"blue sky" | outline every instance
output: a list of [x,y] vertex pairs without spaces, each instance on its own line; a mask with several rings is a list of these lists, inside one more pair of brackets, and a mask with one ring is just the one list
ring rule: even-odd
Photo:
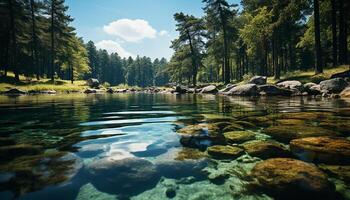
[[[203,15],[202,7],[203,7],[201,0],[66,0],[66,4],[70,7],[68,12],[74,19],[73,25],[77,30],[78,36],[83,37],[85,42],[90,40],[94,41],[97,47],[107,49],[110,53],[116,50],[120,56],[136,56],[134,55],[148,56],[154,59],[164,57],[168,59],[171,57],[173,51],[169,47],[171,43],[170,41],[176,38],[177,34],[175,30],[175,22],[172,15],[177,12],[182,12],[199,17]],[[235,2],[239,2],[239,0],[231,0],[230,3]]]

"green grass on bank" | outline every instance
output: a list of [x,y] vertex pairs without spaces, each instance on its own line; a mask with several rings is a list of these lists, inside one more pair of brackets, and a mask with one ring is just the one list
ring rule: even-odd
[[[281,76],[281,80],[297,80],[303,83],[311,82],[318,83],[324,80],[328,79],[334,74],[350,70],[350,67],[347,65],[343,65],[333,68],[325,68],[323,73],[321,74],[315,75],[315,73],[313,70],[305,71],[301,71],[287,72],[285,75]],[[274,80],[274,78],[272,77],[268,77],[268,83],[275,83],[280,80]]]
[[14,76],[14,74],[10,72],[7,77],[0,77],[0,92],[6,91],[11,88],[16,88],[25,91],[35,91],[54,90],[58,92],[68,92],[79,91],[83,90],[87,88],[86,83],[85,81],[75,81],[72,85],[70,81],[66,80],[57,80],[53,82],[49,79],[40,79],[39,81],[33,78],[34,79],[29,79],[23,76],[20,76],[20,82],[15,81]]

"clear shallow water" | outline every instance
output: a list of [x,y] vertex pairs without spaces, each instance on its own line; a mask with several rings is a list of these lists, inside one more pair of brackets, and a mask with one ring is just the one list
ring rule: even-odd
[[[317,127],[326,117],[333,120],[327,122],[333,125],[339,122],[343,123],[350,119],[350,102],[343,100],[330,100],[310,99],[306,97],[288,98],[244,98],[203,95],[137,94],[91,95],[76,94],[72,95],[7,97],[0,96],[0,152],[0,199],[10,199],[14,198],[25,199],[64,199],[166,199],[173,196],[174,199],[272,199],[265,194],[248,191],[245,178],[253,166],[262,160],[246,154],[237,159],[219,160],[208,156],[204,149],[213,144],[213,140],[199,139],[194,146],[183,141],[178,130],[188,126],[202,124],[211,124],[219,122],[244,121],[253,123],[255,127],[243,127],[243,129],[254,133],[257,140],[274,139],[263,133],[263,128],[276,125],[275,121],[280,119],[278,113],[287,113],[300,119],[300,113],[311,113],[307,119],[301,118],[311,126]],[[343,200],[349,198],[349,185],[340,178],[329,177],[341,190]],[[349,136],[347,129],[338,130],[344,138]],[[266,121],[255,121],[262,117],[271,117]],[[210,128],[204,131],[208,136],[211,132]],[[3,150],[11,145],[13,150]],[[300,124],[291,124],[300,128]]]

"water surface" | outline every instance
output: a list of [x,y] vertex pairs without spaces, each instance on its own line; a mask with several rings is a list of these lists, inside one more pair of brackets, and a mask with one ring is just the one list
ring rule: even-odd
[[[248,191],[245,177],[256,163],[262,161],[247,154],[236,160],[218,160],[207,155],[205,150],[207,146],[213,145],[213,141],[201,138],[193,145],[183,142],[182,135],[178,133],[180,129],[188,126],[221,122],[242,121],[253,123],[254,127],[242,125],[243,129],[254,133],[257,140],[273,139],[262,131],[266,127],[281,125],[278,114],[286,114],[298,116],[302,113],[308,113],[309,119],[301,119],[309,126],[316,127],[325,122],[332,124],[329,130],[341,132],[343,137],[348,137],[348,129],[339,128],[336,124],[347,122],[350,118],[350,102],[338,99],[313,99],[306,97],[284,98],[248,98],[207,95],[138,94],[99,94],[93,95],[73,94],[71,95],[45,95],[12,97],[0,96],[0,143],[3,152],[0,163],[0,199],[83,199],[166,199],[172,197],[176,199],[272,199],[267,194]],[[340,178],[330,178],[340,187],[343,199],[349,198],[349,185]],[[223,180],[208,178],[220,174],[231,174]],[[256,121],[263,117],[269,117],[267,121]],[[10,146],[13,150],[3,150]],[[206,135],[212,130],[206,130]],[[301,126],[299,123],[292,126]],[[288,143],[284,144],[288,148]]]

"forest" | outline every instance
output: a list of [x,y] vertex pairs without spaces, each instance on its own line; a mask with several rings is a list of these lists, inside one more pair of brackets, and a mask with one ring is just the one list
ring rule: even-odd
[[112,85],[124,84],[143,87],[156,85],[161,86],[170,83],[193,85],[200,83],[228,83],[256,75],[270,76],[277,80],[287,73],[313,69],[316,74],[322,73],[324,68],[349,64],[349,33],[348,28],[350,19],[347,12],[350,8],[349,1],[343,0],[288,0],[284,1],[270,0],[266,1],[254,0],[242,0],[240,5],[231,4],[225,0],[202,0],[204,16],[198,17],[181,12],[174,14],[178,36],[172,41],[171,48],[175,51],[169,62],[164,58],[152,60],[151,58],[142,56],[122,58],[116,53],[109,54],[106,50],[97,49],[92,41],[85,43],[77,34],[71,23],[74,19],[67,14],[68,7],[63,0],[2,0],[0,6],[0,68],[3,76],[7,76],[9,70],[15,74],[15,80],[19,82],[19,74],[34,79],[48,78],[52,81],[59,79],[71,81],[92,78],[98,78],[100,82]]

